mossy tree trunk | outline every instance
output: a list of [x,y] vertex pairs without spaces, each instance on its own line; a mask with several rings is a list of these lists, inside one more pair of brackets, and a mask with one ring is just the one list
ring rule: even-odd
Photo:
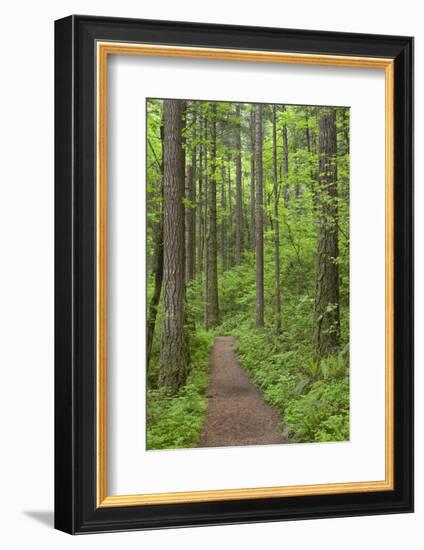
[[236,104],[236,115],[237,119],[235,137],[236,170],[236,196],[235,219],[235,264],[240,266],[243,246],[243,217],[242,194],[242,169],[241,146],[241,109],[240,104]]
[[273,184],[274,214],[273,224],[274,232],[274,257],[275,279],[275,327],[277,334],[281,332],[281,285],[280,262],[280,251],[279,206],[279,190],[277,170],[277,133],[276,128],[277,124],[276,117],[276,108],[274,104],[272,115],[273,150]]
[[251,147],[250,170],[250,221],[249,225],[250,229],[250,247],[253,252],[255,249],[255,114],[252,108],[250,115],[250,131]]
[[255,148],[256,186],[255,216],[256,236],[256,245],[255,249],[256,253],[256,327],[264,327],[264,235],[263,188],[262,157],[262,105],[256,105],[255,112]]
[[207,286],[207,315],[206,330],[211,329],[216,327],[219,323],[218,284],[217,255],[217,220],[216,197],[217,186],[216,173],[216,113],[216,103],[213,103],[211,109],[210,134],[211,139],[210,154],[210,179],[208,185],[208,199],[209,221],[207,249],[207,265],[208,269]]
[[[146,337],[147,343],[146,355],[147,361],[147,369],[148,371],[151,356],[155,331],[157,315],[162,289],[163,277],[163,212],[161,212],[159,222],[157,223],[155,237],[155,252],[153,272],[154,272],[154,291],[149,306],[147,320],[147,333]],[[160,192],[163,204],[163,174],[164,170],[163,161],[163,145],[164,129],[162,120],[160,130],[162,153],[160,164],[161,179]]]
[[176,393],[179,387],[185,382],[189,363],[188,341],[185,326],[185,276],[184,209],[183,203],[184,193],[184,163],[181,133],[182,127],[183,103],[179,100],[164,100],[164,184],[163,207],[163,251],[164,255],[163,288],[163,301],[164,313],[160,356],[159,379],[159,385],[168,387],[172,393]]
[[317,243],[315,303],[315,352],[322,357],[334,352],[340,344],[339,280],[339,268],[337,263],[339,254],[338,235],[337,150],[336,109],[322,108],[319,115],[319,165],[318,192],[317,196],[319,212],[319,223]]

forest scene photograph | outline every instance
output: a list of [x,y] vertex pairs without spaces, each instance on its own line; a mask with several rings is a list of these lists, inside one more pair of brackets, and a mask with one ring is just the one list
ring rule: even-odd
[[344,107],[280,104],[262,104],[172,99],[146,99],[146,234],[147,305],[146,310],[147,450],[348,441],[350,420],[349,379],[349,168],[350,108]]

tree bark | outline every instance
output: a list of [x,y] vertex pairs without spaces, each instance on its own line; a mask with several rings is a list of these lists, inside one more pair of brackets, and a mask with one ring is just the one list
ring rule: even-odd
[[226,271],[228,267],[227,258],[228,260],[227,239],[227,215],[226,194],[226,190],[225,181],[226,177],[224,164],[222,164],[221,171],[221,253],[222,271]]
[[243,246],[243,223],[242,200],[242,173],[241,150],[241,109],[240,104],[236,104],[236,115],[239,120],[236,126],[235,142],[236,154],[236,197],[235,220],[235,264],[240,266]]
[[[163,276],[163,205],[159,222],[157,226],[156,241],[156,249],[154,271],[154,291],[149,306],[147,325],[147,337],[146,335],[147,345],[146,355],[147,363],[147,369],[148,371],[153,344],[156,322],[158,307],[162,290]],[[160,164],[161,176],[161,188],[162,204],[163,202],[164,186],[163,182],[164,166],[164,135],[163,118],[160,128],[160,132],[162,148],[162,159]]]
[[229,159],[228,162],[227,168],[228,180],[228,221],[227,242],[229,254],[228,259],[228,268],[232,267],[234,263],[234,243],[233,220],[233,205],[232,196],[231,173],[231,164]]
[[204,143],[206,130],[203,116],[200,120],[200,135],[201,141],[199,147],[199,157],[198,192],[198,217],[197,226],[198,230],[197,241],[197,271],[199,274],[203,272],[204,249],[204,208],[205,204],[204,187],[204,182],[205,172],[204,167],[205,145]]
[[253,109],[250,114],[250,124],[251,146],[250,177],[250,246],[251,250],[255,250],[255,207],[255,114]]
[[[306,134],[307,148],[310,167],[311,188],[313,203],[314,210],[317,211],[318,207],[318,191],[317,187],[318,177],[318,172],[316,163],[311,160],[312,155],[316,154],[316,140],[314,132],[310,129],[309,124],[310,117],[309,116],[309,111],[308,107],[305,114],[306,128]],[[316,119],[316,115],[313,110],[311,110],[312,114]]]
[[319,191],[318,195],[319,207],[319,225],[317,243],[315,309],[315,351],[321,358],[336,350],[340,342],[339,284],[338,253],[338,218],[337,195],[337,150],[336,113],[335,109],[322,108],[319,117]]
[[194,278],[196,270],[196,179],[197,175],[196,170],[197,154],[197,150],[195,142],[196,138],[196,114],[195,110],[192,116],[191,124],[194,129],[192,131],[190,164],[187,165],[186,174],[186,197],[187,201],[185,211],[185,241],[186,263],[185,267],[186,283],[189,284]]
[[192,164],[187,165],[186,174],[186,199],[187,199],[185,211],[185,246],[186,244],[185,267],[186,283],[188,284],[194,279],[195,265],[195,218],[196,214],[195,209],[195,203],[196,199],[195,190],[195,167],[192,160]]
[[276,120],[276,108],[274,104],[273,109],[273,184],[274,206],[274,251],[275,273],[275,328],[278,335],[281,331],[281,286],[280,263],[280,246],[279,223],[279,207],[278,203],[279,199],[277,169],[277,143]]
[[287,126],[285,122],[282,129],[283,143],[283,166],[284,188],[284,206],[287,207],[288,205],[290,196],[289,191],[288,177],[289,163],[288,140],[288,135]]
[[208,270],[207,293],[207,307],[208,311],[206,329],[215,328],[219,323],[218,285],[217,260],[217,236],[216,201],[216,191],[217,187],[216,174],[216,103],[212,103],[212,107],[210,131],[211,135],[211,173],[209,183],[209,223],[208,246]]
[[255,227],[256,225],[256,319],[256,327],[264,327],[264,254],[263,231],[263,196],[262,163],[262,109],[261,105],[256,105],[255,110],[255,154],[256,176]]
[[183,203],[184,191],[183,150],[181,133],[182,127],[183,103],[179,100],[164,100],[164,214],[163,219],[164,231],[163,238],[164,248],[163,298],[164,312],[159,373],[159,385],[168,387],[173,395],[185,381],[189,364],[188,342],[184,324],[185,315],[184,308],[185,304],[184,251],[184,210]]
[[208,133],[208,121],[207,116],[205,116],[204,137],[204,187],[204,207],[203,230],[203,234],[204,278],[204,325],[206,329],[209,323],[208,320],[209,311],[208,302],[209,267],[208,260],[208,245],[209,241],[208,224],[208,202],[209,204],[208,193],[209,180],[208,169],[208,151],[207,147]]

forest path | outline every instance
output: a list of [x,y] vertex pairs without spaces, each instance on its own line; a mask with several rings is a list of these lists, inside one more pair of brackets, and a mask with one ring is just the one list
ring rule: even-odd
[[203,430],[200,438],[199,447],[207,447],[230,446],[275,444],[287,442],[278,429],[279,417],[277,410],[265,402],[261,393],[252,383],[247,375],[240,366],[234,350],[235,337],[216,337],[209,360],[210,370],[210,379],[206,395],[208,402]]

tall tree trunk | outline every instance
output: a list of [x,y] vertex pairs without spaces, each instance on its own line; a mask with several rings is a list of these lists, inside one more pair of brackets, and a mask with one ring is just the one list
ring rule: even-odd
[[[198,230],[197,241],[197,271],[200,275],[203,269],[204,237],[204,224],[203,211],[205,202],[203,186],[204,174],[203,160],[204,158],[204,151],[205,145],[201,142],[199,146],[199,163],[198,186],[198,206],[197,210],[198,214],[197,226]],[[202,141],[204,138],[204,123],[202,117],[200,120],[200,137]]]
[[262,105],[256,105],[255,110],[255,154],[256,176],[256,197],[255,214],[256,236],[256,327],[264,327],[264,254],[263,231],[263,191],[262,158]]
[[288,176],[289,164],[288,138],[287,124],[285,122],[282,129],[283,143],[283,166],[284,188],[284,206],[287,207],[289,202],[290,195],[289,190]]
[[185,316],[184,308],[185,304],[185,284],[184,269],[185,265],[184,250],[184,210],[183,203],[184,191],[183,150],[181,133],[182,127],[183,103],[179,100],[164,100],[164,212],[163,221],[164,231],[163,235],[164,249],[163,297],[164,313],[159,372],[159,385],[169,387],[174,394],[184,382],[188,371],[189,357],[188,342],[184,324]]
[[[184,197],[185,195],[185,189],[186,167],[186,147],[187,145],[186,140],[187,112],[187,102],[181,99],[182,108],[181,125],[182,123],[181,130],[182,156],[183,177],[184,185]],[[185,208],[184,210],[184,217],[185,215]]]
[[275,326],[277,334],[281,332],[281,287],[280,264],[280,246],[279,223],[279,207],[278,203],[279,197],[278,186],[277,163],[277,143],[276,120],[276,108],[274,104],[273,109],[273,183],[274,205],[274,240],[275,280]]
[[186,171],[186,192],[185,225],[185,250],[186,254],[185,259],[185,269],[186,283],[188,284],[194,279],[195,253],[195,199],[195,166],[192,164],[188,164]]
[[229,159],[228,162],[227,168],[228,178],[228,209],[229,207],[228,216],[228,231],[227,235],[228,235],[227,239],[229,255],[228,258],[228,268],[232,267],[234,261],[233,250],[234,241],[233,228],[233,205],[232,196],[231,173],[231,167]]
[[216,188],[217,188],[216,175],[216,103],[212,103],[211,126],[210,130],[211,136],[211,172],[209,184],[209,223],[208,246],[208,270],[207,293],[207,307],[208,311],[206,329],[215,328],[219,323],[218,285],[217,260],[217,233]]
[[153,344],[156,322],[158,307],[162,290],[163,276],[163,204],[164,184],[163,180],[164,168],[164,135],[163,118],[160,129],[162,149],[162,157],[160,165],[161,175],[161,184],[162,210],[159,222],[158,223],[156,233],[156,247],[154,271],[154,291],[149,306],[147,325],[147,348],[146,352],[147,366],[148,371]]
[[318,196],[320,215],[317,244],[316,284],[315,301],[315,349],[317,354],[322,357],[327,355],[338,348],[340,340],[339,287],[338,250],[338,221],[337,192],[337,150],[336,113],[335,109],[321,108],[319,118],[319,192]]
[[208,121],[207,116],[205,116],[204,139],[204,194],[204,209],[203,228],[204,244],[203,242],[204,264],[204,325],[206,329],[209,323],[208,318],[209,314],[208,299],[209,271],[208,256],[209,239],[208,220],[209,205],[208,190],[209,183],[208,164],[208,150],[207,146],[208,134]]
[[338,123],[341,129],[340,134],[340,138],[341,146],[339,150],[340,154],[344,154],[348,153],[350,148],[349,125],[349,118],[350,114],[348,109],[338,109],[336,117],[338,118]]
[[242,206],[242,173],[241,150],[241,109],[240,104],[236,104],[236,115],[239,120],[236,126],[235,142],[236,154],[236,198],[235,221],[235,264],[240,266],[243,246],[243,222],[242,215],[243,217]]
[[221,251],[222,271],[226,271],[228,267],[227,260],[228,251],[227,248],[227,216],[226,193],[225,178],[226,180],[225,167],[222,163],[221,172]]
[[[318,191],[317,186],[318,174],[317,165],[310,159],[316,152],[315,133],[310,129],[309,118],[309,109],[307,108],[305,113],[306,129],[306,137],[308,156],[308,160],[310,167],[311,189],[313,202],[313,205],[315,212],[318,208]],[[314,115],[315,108],[313,108],[312,113],[316,119],[316,114]]]
[[[185,213],[185,227],[186,263],[185,267],[186,283],[188,284],[194,279],[196,267],[196,249],[195,245],[196,229],[196,154],[197,152],[195,144],[191,143],[191,153],[190,164],[187,165],[186,174],[186,200],[187,198]],[[191,123],[195,129],[196,126],[196,113],[194,113]],[[195,143],[196,133],[194,129],[192,139]]]
[[192,157],[191,161],[193,169],[193,185],[192,190],[191,201],[194,206],[193,210],[192,227],[192,233],[193,237],[191,245],[192,249],[192,255],[193,259],[192,263],[193,269],[193,279],[196,274],[196,229],[197,221],[196,223],[197,197],[196,189],[197,171],[197,129],[196,131],[197,115],[195,111],[195,113],[193,122],[195,125],[193,136],[195,142],[192,146]]
[[156,254],[154,272],[154,291],[149,306],[147,326],[147,349],[146,353],[147,363],[147,369],[149,369],[151,355],[153,344],[156,322],[158,307],[160,299],[163,279],[163,226],[161,221],[158,227],[158,232],[156,236]]
[[244,249],[249,248],[250,236],[250,228],[249,209],[243,202],[243,209],[242,207],[243,216],[243,220],[244,234],[243,243]]
[[250,246],[251,250],[255,250],[255,183],[255,114],[253,108],[250,114],[250,126],[251,148],[250,173]]

